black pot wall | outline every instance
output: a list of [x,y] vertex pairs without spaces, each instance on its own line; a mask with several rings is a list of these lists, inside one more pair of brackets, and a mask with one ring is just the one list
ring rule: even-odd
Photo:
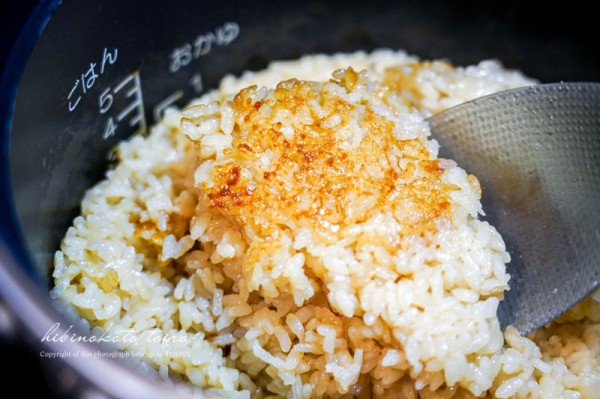
[[[128,113],[123,112],[135,101],[135,94],[128,95],[139,79],[144,105],[143,114],[147,127],[154,123],[154,107],[170,96],[179,105],[215,86],[223,74],[262,69],[272,59],[292,59],[306,53],[367,50],[383,47],[406,50],[423,58],[447,58],[457,65],[471,64],[487,58],[498,58],[511,68],[517,68],[543,81],[600,81],[600,70],[591,15],[575,5],[559,10],[528,8],[515,0],[484,6],[483,2],[379,1],[355,3],[348,1],[192,1],[64,0],[53,15],[36,44],[25,68],[14,105],[14,117],[11,135],[10,164],[16,211],[28,252],[40,275],[47,277],[53,254],[76,212],[84,191],[101,178],[107,166],[107,155],[115,144],[140,128],[141,122],[135,120],[137,108]],[[178,49],[182,57],[172,56]]]

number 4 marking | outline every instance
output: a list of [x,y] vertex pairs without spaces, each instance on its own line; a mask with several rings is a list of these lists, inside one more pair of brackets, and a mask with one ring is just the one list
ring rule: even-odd
[[109,117],[106,124],[102,138],[105,140],[114,135],[116,132],[117,125],[114,122],[113,118]]

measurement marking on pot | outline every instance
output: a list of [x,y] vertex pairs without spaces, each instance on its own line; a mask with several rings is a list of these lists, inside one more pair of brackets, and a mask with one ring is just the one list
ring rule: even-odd
[[[137,114],[130,120],[130,127],[132,127],[143,120],[144,109],[143,108],[143,98],[141,88],[141,83],[139,77],[139,73],[135,73],[130,75],[115,88],[115,93],[120,92],[125,85],[129,84],[133,79],[134,85],[126,94],[126,97],[133,97],[134,101],[126,108],[117,115],[117,121],[120,122],[128,116],[132,112],[137,110]],[[145,123],[143,127],[145,130]]]
[[183,97],[184,94],[182,90],[177,90],[177,91],[168,96],[156,105],[153,110],[153,115],[155,122],[157,122],[162,119],[165,111],[168,107]]
[[[177,90],[165,98],[156,105],[153,109],[153,117],[155,122],[160,121],[163,117],[166,110],[169,106],[175,103],[180,99],[184,97],[184,92],[181,90]],[[193,74],[188,83],[192,88],[195,94],[200,94],[203,89],[202,75],[198,72]]]
[[109,87],[104,90],[98,98],[99,114],[107,114],[112,108],[114,103],[118,100],[125,103],[117,114],[107,118],[102,138],[107,139],[115,134],[119,124],[129,117],[128,124],[129,127],[138,127],[137,133],[142,133],[146,132],[146,123],[143,102],[143,96],[139,71],[135,71],[128,75],[113,88]]

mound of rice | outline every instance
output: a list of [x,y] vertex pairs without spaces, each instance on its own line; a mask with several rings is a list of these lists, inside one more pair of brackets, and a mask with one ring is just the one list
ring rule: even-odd
[[219,89],[205,95],[181,112],[171,108],[147,137],[134,137],[118,146],[119,164],[83,198],[81,215],[75,219],[55,257],[53,297],[74,308],[91,325],[117,337],[133,330],[138,339],[117,342],[118,349],[153,353],[146,360],[165,378],[180,378],[219,396],[241,398],[289,397],[466,398],[470,397],[575,398],[600,397],[600,291],[551,325],[523,338],[512,327],[502,332],[495,312],[509,281],[504,265],[511,259],[497,230],[477,217],[483,213],[479,200],[481,192],[477,179],[449,160],[437,158],[438,143],[430,137],[426,116],[484,94],[534,83],[517,72],[508,71],[490,60],[465,68],[455,68],[443,61],[423,62],[402,52],[380,51],[332,56],[308,56],[296,61],[275,63],[262,72],[224,78]]

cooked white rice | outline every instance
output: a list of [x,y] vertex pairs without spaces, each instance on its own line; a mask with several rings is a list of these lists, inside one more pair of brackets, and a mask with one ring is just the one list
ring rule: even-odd
[[402,52],[380,51],[370,53],[307,56],[298,61],[273,63],[266,71],[225,78],[219,89],[204,96],[182,112],[171,108],[147,137],[135,137],[118,145],[119,164],[83,198],[81,215],[75,219],[55,257],[53,297],[69,305],[91,323],[116,337],[134,329],[138,340],[116,343],[118,349],[154,353],[146,360],[165,377],[178,377],[225,397],[317,397],[446,398],[453,397],[600,398],[600,292],[592,295],[562,318],[525,338],[509,327],[503,335],[495,312],[509,279],[504,266],[510,259],[500,234],[477,216],[482,213],[478,180],[451,161],[437,158],[438,143],[430,137],[426,116],[472,98],[534,82],[491,61],[460,69],[441,61],[423,62]]

